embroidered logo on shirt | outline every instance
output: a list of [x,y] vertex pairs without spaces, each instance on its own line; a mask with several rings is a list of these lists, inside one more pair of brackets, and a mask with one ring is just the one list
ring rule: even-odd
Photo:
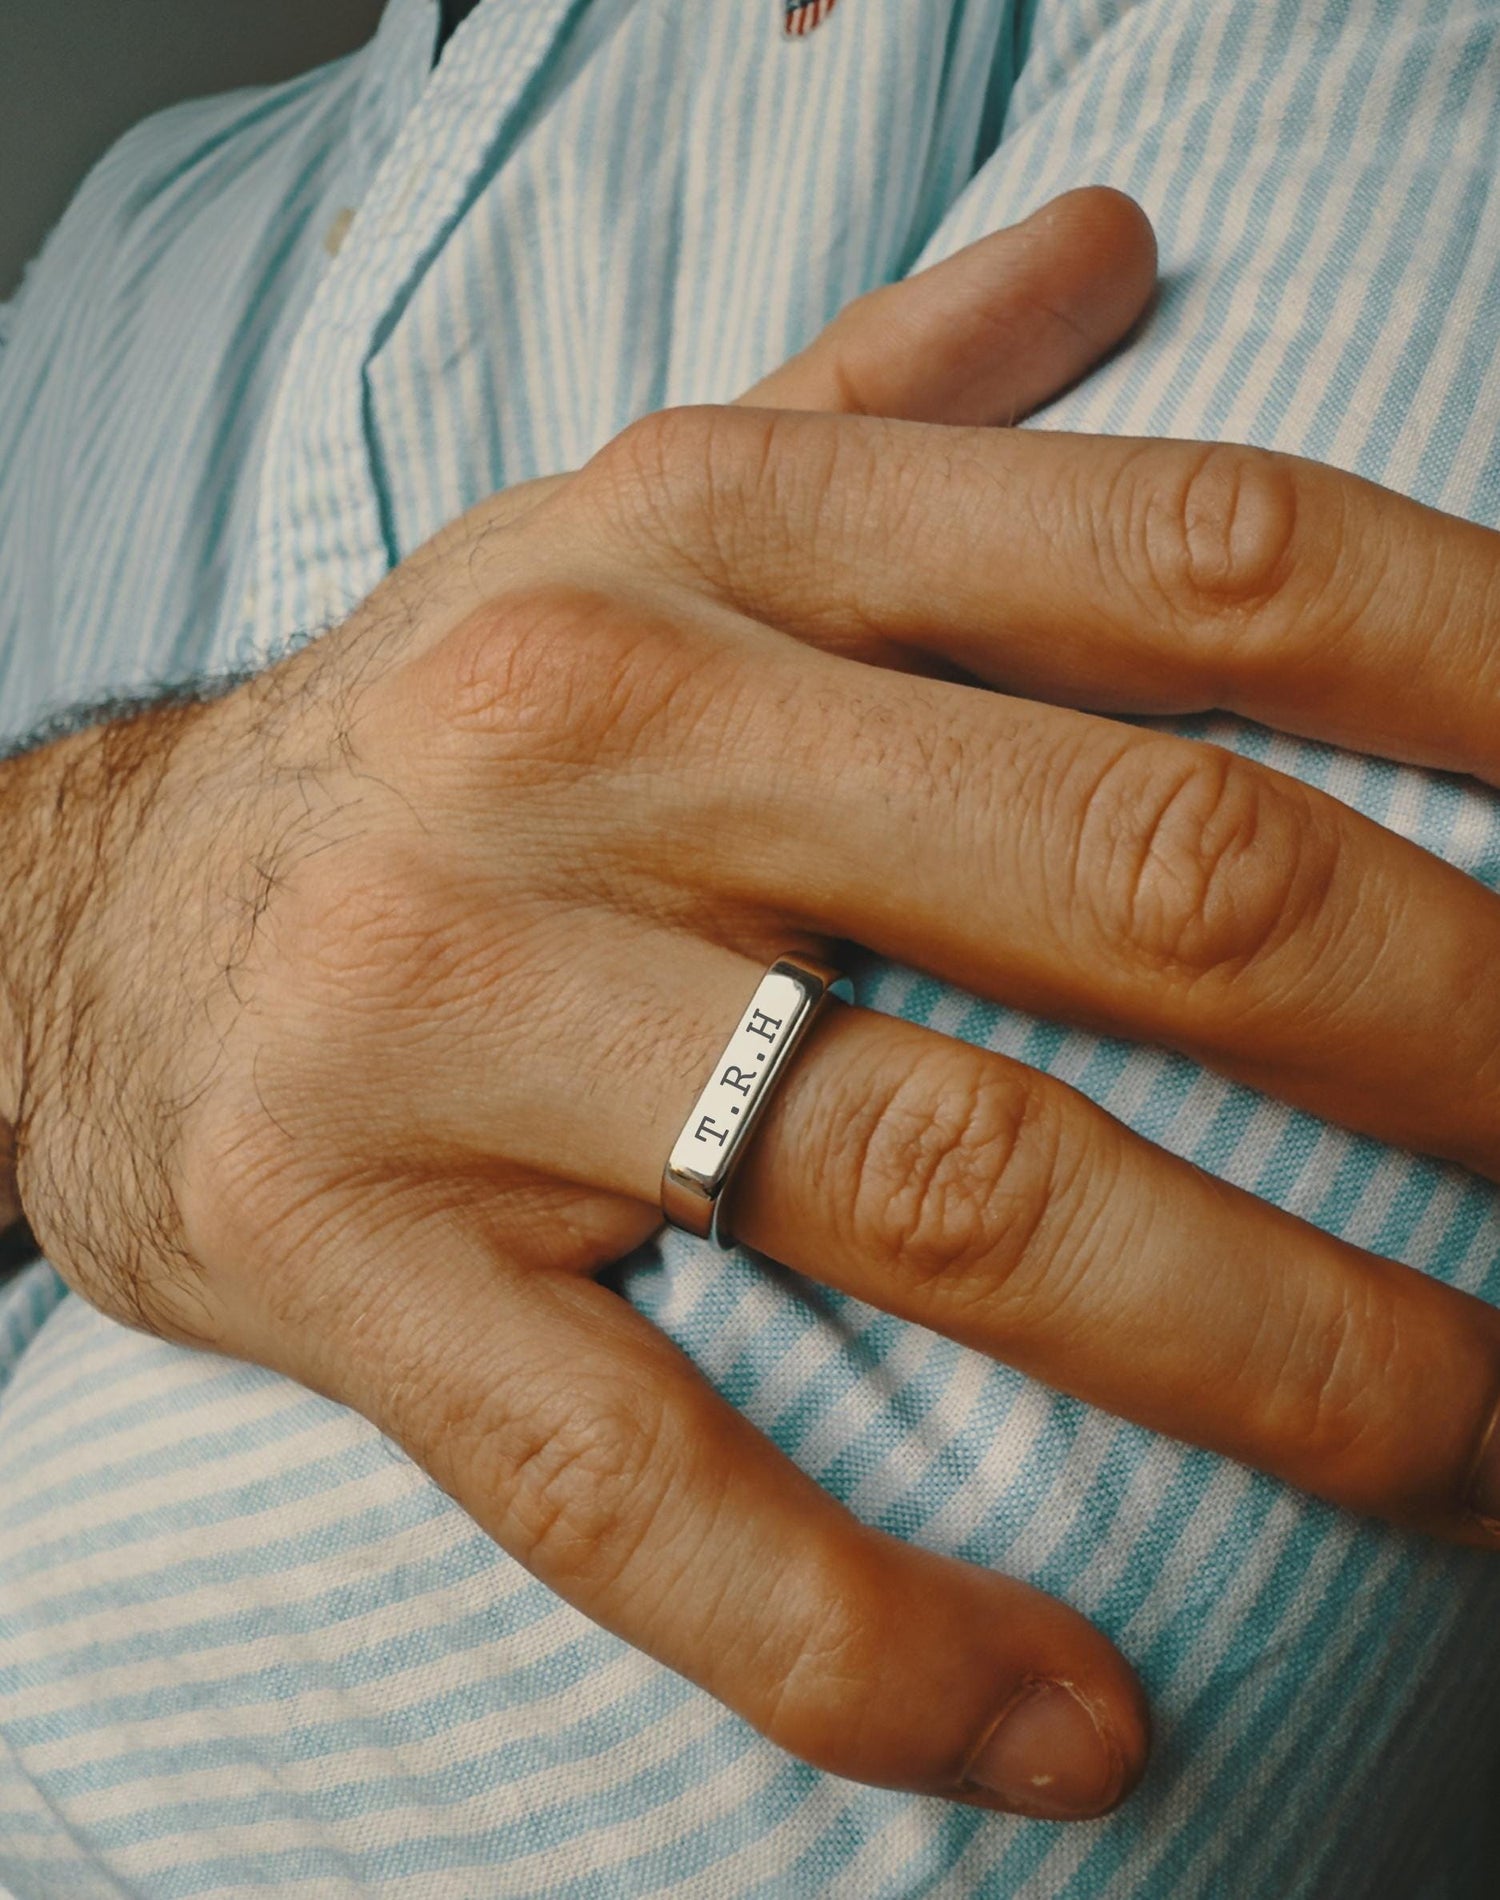
[[783,0],[784,10],[784,32],[787,37],[802,37],[812,32],[833,10],[836,0]]

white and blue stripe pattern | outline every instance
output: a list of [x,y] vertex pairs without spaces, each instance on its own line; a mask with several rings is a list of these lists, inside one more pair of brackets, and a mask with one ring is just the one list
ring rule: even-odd
[[[493,487],[574,464],[647,407],[730,396],[810,338],[843,302],[1083,181],[1113,181],[1144,200],[1163,239],[1161,306],[1133,346],[1042,418],[1042,426],[1238,437],[1311,453],[1500,525],[1500,15],[1483,0],[849,0],[805,41],[782,38],[779,0],[484,0],[429,75],[435,6],[394,0],[371,50],[290,86],[177,110],[135,132],[95,172],[6,319],[0,366],[0,713],[8,733],[77,698],[269,653],[335,619],[425,533]],[[238,1894],[892,1899],[927,1895],[1481,1900],[1500,1889],[1493,1800],[1500,1747],[1500,1579],[1492,1563],[1344,1517],[1257,1475],[1111,1419],[930,1336],[748,1260],[671,1235],[620,1270],[619,1282],[779,1444],[861,1514],[907,1537],[1024,1575],[1096,1617],[1143,1671],[1160,1724],[1151,1776],[1120,1815],[1079,1829],[1019,1822],[850,1786],[793,1764],[696,1691],[591,1627],[515,1567],[364,1422],[265,1373],[147,1342],[101,1321],[36,1268],[0,1303],[0,1882],[21,1899]],[[1465,1175],[1331,1130],[1167,1056],[1032,1021],[898,970],[869,968],[864,1000],[1018,1055],[1071,1081],[1148,1135],[1321,1224],[1488,1297],[1500,1299],[1500,1198]],[[1319,784],[1492,884],[1500,886],[1500,803],[1472,786],[1205,719],[1191,727]],[[323,237],[344,208],[358,209],[336,258]]]

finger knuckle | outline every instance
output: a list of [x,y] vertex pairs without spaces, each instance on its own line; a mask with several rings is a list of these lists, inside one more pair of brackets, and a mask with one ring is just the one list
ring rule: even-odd
[[1381,1396],[1402,1389],[1410,1363],[1396,1309],[1375,1282],[1351,1275],[1330,1299],[1309,1290],[1285,1329],[1265,1329],[1281,1342],[1271,1364],[1252,1352],[1245,1363],[1258,1388],[1253,1410],[1257,1440],[1294,1462],[1301,1481],[1319,1493],[1339,1497],[1359,1507],[1397,1512],[1431,1503],[1434,1480],[1432,1447],[1420,1434],[1413,1434]]
[[487,757],[522,773],[530,765],[554,777],[587,770],[615,753],[637,749],[691,687],[694,670],[683,639],[667,619],[623,602],[606,591],[571,582],[549,580],[505,594],[470,616],[433,653],[425,681],[436,746],[471,761],[473,742],[482,742]]
[[787,573],[800,573],[812,558],[808,543],[823,540],[823,523],[862,501],[869,484],[850,479],[851,434],[829,426],[828,418],[767,409],[703,406],[663,411],[633,424],[585,468],[577,495],[596,518],[607,522],[635,549],[644,543],[658,562],[665,555],[680,576],[733,602],[741,597],[749,573],[762,591]]
[[813,1551],[811,1560],[788,1569],[773,1641],[758,1661],[757,1697],[752,1711],[757,1727],[776,1745],[800,1759],[831,1773],[859,1774],[863,1733],[869,1721],[871,1686],[881,1680],[889,1641],[888,1618],[879,1612],[879,1582],[867,1560],[844,1539],[832,1548]]
[[1270,1439],[1295,1445],[1326,1485],[1332,1485],[1366,1436],[1374,1414],[1369,1394],[1382,1389],[1398,1350],[1390,1329],[1379,1326],[1379,1310],[1359,1299],[1357,1289],[1351,1287],[1331,1309],[1308,1310],[1293,1323],[1275,1366],[1258,1370],[1267,1377],[1264,1402]]
[[700,476],[707,462],[721,451],[725,429],[734,427],[733,411],[719,405],[691,404],[665,407],[641,416],[612,438],[586,463],[582,472],[592,484],[605,488],[620,483],[623,498],[633,502],[644,496],[648,499],[654,487]]
[[[1444,1334],[1441,1355],[1444,1371],[1439,1402],[1421,1397],[1432,1389],[1429,1337],[1380,1273],[1346,1275],[1333,1301],[1308,1301],[1278,1362],[1264,1371],[1262,1406],[1271,1443],[1292,1447],[1309,1487],[1363,1509],[1420,1521],[1464,1516],[1471,1473],[1491,1425],[1500,1388],[1500,1345],[1489,1327]],[[1427,1425],[1423,1432],[1412,1432],[1413,1395]]]
[[1301,465],[1293,458],[1231,444],[1206,444],[1176,460],[1171,477],[1147,482],[1138,518],[1144,562],[1159,595],[1176,614],[1185,610],[1197,620],[1242,616],[1273,606],[1293,571],[1300,544],[1298,529],[1303,497]]
[[1148,974],[1191,986],[1206,978],[1232,978],[1273,955],[1278,946],[1317,923],[1338,852],[1336,833],[1300,789],[1219,748],[1163,738],[1133,743],[1093,778],[1084,794],[1073,898],[1094,908],[1099,937],[1117,952],[1121,944],[1145,964]]
[[672,1477],[667,1467],[668,1437],[648,1392],[601,1389],[597,1379],[587,1393],[572,1393],[569,1408],[546,1407],[523,1419],[511,1404],[498,1421],[485,1406],[475,1415],[446,1420],[439,1455],[448,1465],[461,1459],[478,1496],[495,1500],[505,1527],[501,1540],[540,1572],[618,1589],[653,1536],[657,1502],[671,1491]]
[[1057,1185],[1061,1132],[1053,1092],[1021,1067],[972,1054],[936,1064],[922,1064],[873,1095],[850,1125],[851,1153],[844,1158],[852,1238],[893,1276],[893,1288],[911,1308],[939,1299],[948,1304],[997,1299],[1020,1262],[1031,1254]]
[[634,546],[644,541],[659,552],[665,548],[680,556],[692,549],[702,560],[713,547],[711,530],[722,514],[724,499],[739,485],[763,429],[752,414],[721,406],[695,405],[661,409],[633,422],[599,451],[582,470],[575,494],[596,520],[625,535]]
[[[978,1717],[990,1711],[982,1677],[971,1685],[975,1693],[944,1705],[929,1721],[912,1726],[891,1703],[894,1660],[902,1644],[929,1634],[911,1623],[913,1603],[929,1605],[929,1616],[958,1617],[981,1612],[980,1601],[954,1577],[947,1584],[926,1564],[907,1561],[913,1555],[848,1524],[805,1538],[795,1557],[778,1567],[775,1620],[760,1626],[754,1652],[740,1655],[751,1684],[744,1711],[772,1743],[820,1770],[855,1780],[941,1793],[958,1786]],[[895,1674],[910,1681],[909,1663]]]

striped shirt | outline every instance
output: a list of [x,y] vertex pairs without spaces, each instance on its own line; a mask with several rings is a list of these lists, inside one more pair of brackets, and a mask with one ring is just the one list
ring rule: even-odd
[[[1481,0],[845,0],[809,35],[786,37],[783,0],[482,0],[433,65],[437,0],[392,0],[368,49],[288,85],[176,108],[129,134],[90,176],[0,324],[0,717],[10,735],[76,699],[271,656],[337,619],[435,527],[496,487],[575,465],[638,414],[670,402],[728,399],[808,341],[845,302],[1086,181],[1114,182],[1145,202],[1163,243],[1161,303],[1132,346],[1039,418],[1039,427],[1238,438],[1305,452],[1500,524],[1500,13]],[[1023,1821],[845,1784],[786,1758],[701,1692],[590,1625],[507,1558],[365,1421],[266,1372],[146,1340],[97,1317],[38,1265],[0,1299],[0,1882],[21,1900],[250,1894],[578,1897],[1215,1896],[1475,1900],[1500,1890],[1491,1811],[1500,1746],[1500,1575],[1492,1561],[1342,1515],[1267,1478],[1095,1411],[906,1324],[673,1232],[631,1258],[617,1281],[787,1453],[867,1521],[1056,1591],[1108,1630],[1144,1676],[1158,1719],[1153,1769],[1118,1815],[1079,1827]],[[861,999],[1059,1074],[1149,1137],[1333,1231],[1484,1296],[1500,1298],[1500,1198],[1488,1184],[1318,1123],[1166,1054],[1031,1019],[898,968],[866,966]],[[1500,884],[1500,800],[1472,785],[1205,718],[1180,724],[1325,788],[1492,885]]]

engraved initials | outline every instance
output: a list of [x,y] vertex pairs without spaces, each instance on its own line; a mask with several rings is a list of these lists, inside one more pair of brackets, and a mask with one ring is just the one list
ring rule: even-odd
[[764,1010],[756,1009],[752,1013],[746,1032],[752,1034],[772,1042],[782,1025],[782,1019],[772,1019]]

